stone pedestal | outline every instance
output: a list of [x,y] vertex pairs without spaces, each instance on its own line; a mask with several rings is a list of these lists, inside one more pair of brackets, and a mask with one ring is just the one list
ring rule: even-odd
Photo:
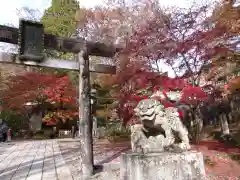
[[121,180],[205,180],[206,178],[203,157],[201,152],[193,151],[188,151],[181,153],[173,153],[169,152],[155,153],[142,154],[134,153],[126,153],[122,154],[121,161],[121,167],[120,172]]

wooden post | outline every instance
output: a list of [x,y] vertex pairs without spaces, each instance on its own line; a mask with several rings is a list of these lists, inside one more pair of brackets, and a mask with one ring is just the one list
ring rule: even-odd
[[78,53],[79,67],[79,131],[81,147],[80,152],[81,150],[80,157],[82,168],[82,175],[85,180],[93,174],[93,149],[92,134],[91,117],[90,88],[90,82],[89,61],[89,57],[86,51],[82,51]]

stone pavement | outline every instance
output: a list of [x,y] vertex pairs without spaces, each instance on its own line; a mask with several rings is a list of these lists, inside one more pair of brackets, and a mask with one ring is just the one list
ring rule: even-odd
[[0,180],[73,180],[69,169],[64,160],[59,147],[57,140],[43,140],[41,141],[27,141],[11,143],[13,145],[4,144],[6,143],[0,144]]
[[[93,143],[94,163],[96,165],[101,166],[101,167],[94,176],[91,177],[90,180],[119,180],[120,176],[120,157],[121,153],[126,151],[130,149],[130,143],[129,141],[125,142],[111,143],[110,144],[108,140],[99,139],[95,139]],[[80,139],[76,138],[76,139],[67,138],[69,139],[59,139],[59,145],[64,158],[69,167],[71,171],[72,176],[74,180],[81,180],[81,168],[79,165],[80,161],[81,163],[79,148],[80,150]],[[70,153],[65,153],[67,152],[72,152]]]

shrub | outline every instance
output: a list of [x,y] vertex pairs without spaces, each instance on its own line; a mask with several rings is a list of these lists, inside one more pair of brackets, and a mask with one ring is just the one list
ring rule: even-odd
[[15,113],[12,111],[3,111],[2,113],[1,111],[0,118],[6,121],[8,125],[11,129],[14,134],[18,134],[21,133],[22,130],[27,129],[28,129],[28,118]]
[[123,139],[125,140],[130,138],[130,129],[127,127],[121,125],[123,124],[119,121],[112,121],[114,122],[109,122],[107,125],[105,135],[108,140],[113,141],[123,140]]

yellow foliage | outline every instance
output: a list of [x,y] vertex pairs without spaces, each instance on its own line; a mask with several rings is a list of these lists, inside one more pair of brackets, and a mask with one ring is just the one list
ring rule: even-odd
[[99,117],[105,117],[103,118],[108,117],[111,115],[111,111],[103,110],[97,110],[96,112],[96,116]]
[[81,8],[77,10],[75,16],[75,20],[78,22],[82,23],[86,23],[87,19],[86,15],[87,17],[87,10],[85,8]]
[[223,26],[227,28],[229,32],[233,34],[238,35],[240,34],[240,7],[239,5],[235,5],[235,1],[233,0],[222,0],[215,9],[213,13],[213,19],[216,23],[216,25],[221,26]]
[[104,88],[112,87],[113,83],[114,85],[115,75],[102,74],[101,73],[98,77],[97,81],[100,86]]
[[229,91],[233,93],[234,92],[240,89],[240,77],[237,77],[233,79],[229,82]]

